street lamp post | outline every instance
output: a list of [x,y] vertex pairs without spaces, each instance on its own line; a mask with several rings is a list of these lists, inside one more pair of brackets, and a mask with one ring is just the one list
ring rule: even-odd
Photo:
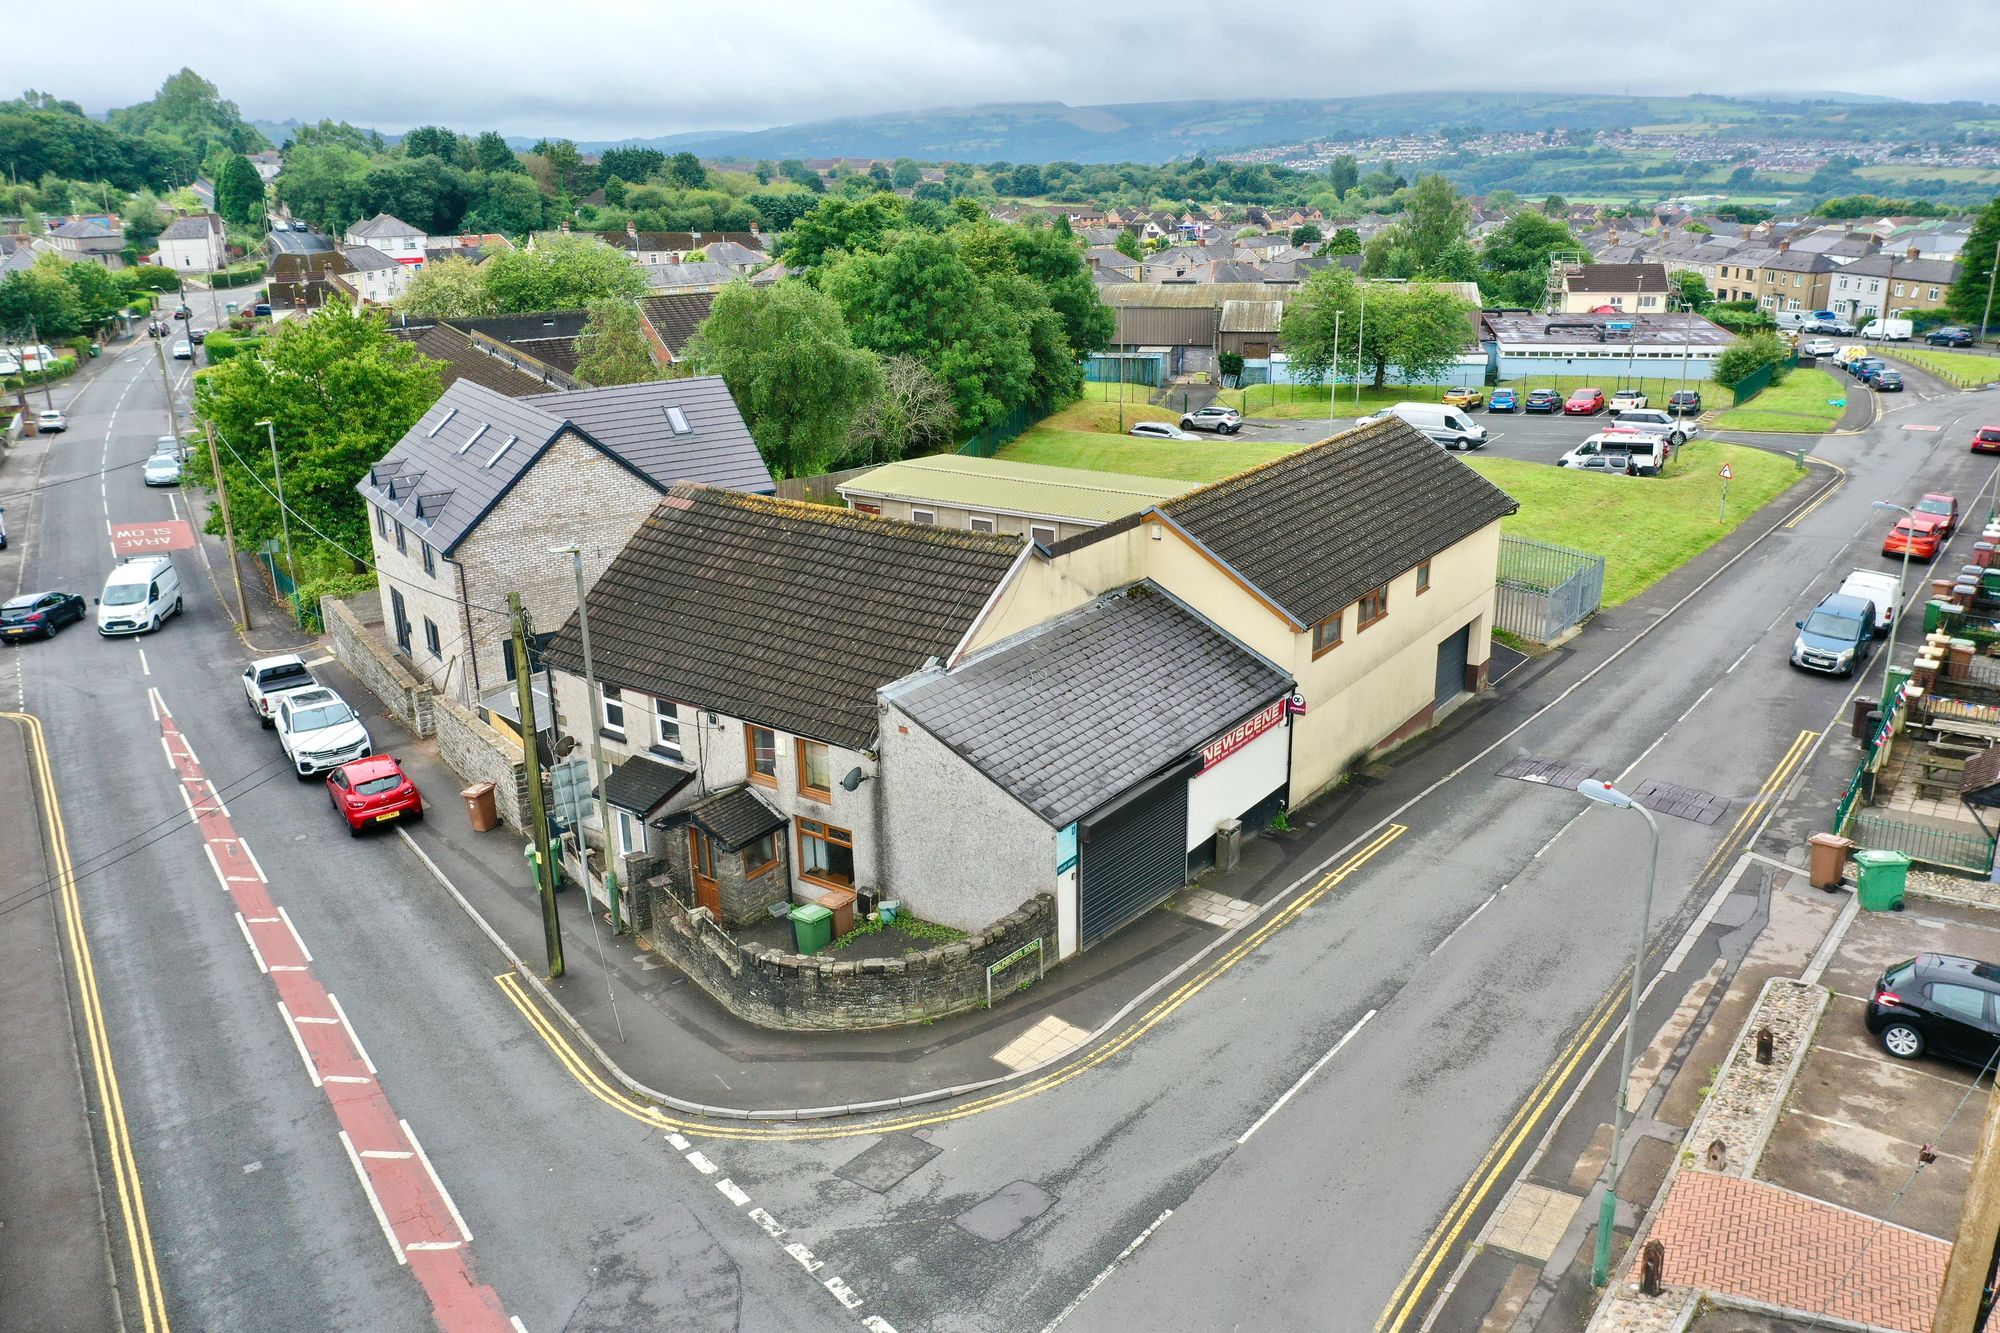
[[1630,1118],[1627,1100],[1632,1069],[1646,949],[1659,859],[1659,828],[1651,812],[1607,781],[1587,780],[1578,783],[1577,792],[1596,804],[1637,811],[1646,821],[1651,839],[1651,850],[1629,986],[1628,1005],[1605,1188],[1601,1204],[1593,1258],[1592,1284],[1601,1288],[1608,1281],[1611,1241],[1623,1164],[1621,1157],[1622,1138]]
[[[262,419],[253,424],[265,425],[274,472],[274,480],[280,514],[288,576],[292,581],[295,594],[297,585],[297,574],[289,532],[288,509],[285,502],[279,456],[275,441],[275,427],[272,419]],[[297,603],[295,595],[288,598],[292,603],[296,614]]]
[[[1897,604],[1891,613],[1885,660],[1891,667],[1894,661],[1898,625],[1907,596],[1907,581],[1911,540],[1905,540],[1897,591]],[[1916,520],[1912,508],[1876,499],[1871,506],[1877,509],[1897,512],[1906,516],[1912,525],[1911,538],[1915,536]]]

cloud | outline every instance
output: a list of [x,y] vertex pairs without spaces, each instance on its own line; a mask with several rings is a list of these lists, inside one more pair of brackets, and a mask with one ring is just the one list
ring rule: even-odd
[[1736,4],[1681,6],[1670,25],[1627,34],[1602,0],[1429,0],[1418,19],[1407,7],[1362,8],[1351,0],[1317,8],[1248,0],[1229,7],[1145,12],[1043,0],[977,6],[940,0],[771,0],[749,9],[607,0],[553,12],[545,0],[434,0],[377,20],[281,0],[219,0],[182,7],[108,0],[93,7],[87,58],[51,66],[35,54],[82,46],[73,9],[33,5],[10,17],[8,52],[0,55],[0,86],[41,86],[97,110],[142,100],[183,64],[208,76],[253,119],[342,119],[395,132],[422,123],[592,139],[649,136],[998,101],[1063,101],[1072,105],[1230,97],[1337,97],[1401,91],[1580,91],[1657,94],[1835,90],[1922,99],[1983,98],[2000,85],[2000,8],[1982,0],[1934,0],[1926,20],[1951,32],[1951,59],[1934,58],[1935,44],[1880,43],[1881,9],[1862,0],[1818,0],[1812,22],[1769,29]]

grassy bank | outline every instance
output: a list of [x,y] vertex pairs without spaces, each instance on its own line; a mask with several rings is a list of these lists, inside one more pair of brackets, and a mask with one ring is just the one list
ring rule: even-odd
[[1198,482],[1213,481],[1298,450],[1302,445],[1239,443],[1229,437],[1203,438],[1197,441],[1173,441],[1052,428],[1045,423],[1028,431],[1000,451],[998,457],[1014,461]]
[[1898,348],[1888,350],[1888,355],[1908,362],[1955,386],[1962,388],[1975,388],[2000,380],[2000,358],[1926,348]]
[[1867,393],[1866,387],[1820,369],[1801,369],[1790,372],[1782,383],[1765,389],[1742,406],[1721,411],[1713,423],[1713,429],[1773,433],[1819,434],[1834,428],[1845,409],[1830,405],[1830,400],[1844,400],[1852,393]]

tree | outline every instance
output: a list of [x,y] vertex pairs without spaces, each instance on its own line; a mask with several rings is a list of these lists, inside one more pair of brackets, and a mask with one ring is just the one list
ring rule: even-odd
[[553,192],[578,196],[589,193],[599,183],[596,167],[584,162],[575,142],[567,139],[544,139],[534,144],[529,153],[545,162]]
[[363,216],[362,200],[370,161],[363,153],[334,143],[321,146],[295,146],[287,151],[284,169],[277,182],[278,195],[292,211],[337,236]]
[[691,152],[683,151],[675,154],[666,162],[665,173],[670,182],[686,189],[703,189],[709,184],[708,173],[697,156]]
[[503,136],[493,130],[480,133],[471,148],[472,165],[475,169],[488,172],[525,173],[522,164]]
[[881,376],[874,357],[855,346],[837,303],[801,280],[785,280],[760,288],[734,281],[716,295],[710,313],[688,344],[687,354],[698,372],[723,376],[769,468],[779,477],[818,475],[848,447],[856,413],[875,396]]
[[885,463],[944,450],[952,443],[956,417],[948,390],[923,363],[908,355],[894,355],[880,360],[881,382],[878,391],[858,410],[851,429],[849,453],[839,461],[843,467]]
[[1987,318],[1986,311],[1996,256],[1996,248],[2000,248],[2000,196],[1981,209],[1961,250],[1959,274],[1949,290],[1946,304],[1954,316],[1968,323],[1981,322]]
[[63,276],[75,297],[79,320],[84,332],[95,334],[100,332],[116,318],[128,299],[126,288],[111,271],[95,263],[76,262],[65,264]]
[[1479,279],[1484,297],[1503,306],[1531,308],[1541,305],[1552,257],[1558,253],[1581,250],[1581,245],[1567,224],[1541,213],[1527,210],[1516,213],[1489,235],[1480,253],[1484,271]]
[[432,235],[455,235],[466,212],[470,190],[466,173],[447,163],[431,158],[417,160],[386,158],[369,167],[362,179],[360,191],[360,214],[389,213]]
[[460,137],[450,129],[437,126],[420,126],[403,135],[402,146],[405,156],[410,158],[433,157],[449,163],[461,164],[469,160]]
[[885,165],[879,162],[875,162],[870,165],[866,176],[877,190],[890,190],[894,188],[893,178]]
[[[1433,381],[1449,368],[1470,342],[1466,303],[1435,286],[1423,284],[1367,284],[1364,323],[1362,285],[1345,269],[1333,267],[1314,272],[1294,300],[1288,302],[1282,328],[1283,342],[1296,366],[1317,382],[1330,378],[1342,356],[1351,356],[1359,338],[1361,359],[1372,368],[1374,386],[1383,387],[1389,366],[1396,367],[1402,383]],[[1335,344],[1336,313],[1342,338]]]
[[600,155],[599,168],[605,177],[616,177],[628,183],[646,182],[662,170],[667,161],[665,154],[656,149],[644,147],[620,147],[606,150]]
[[1330,161],[1327,168],[1327,178],[1337,200],[1344,200],[1347,193],[1356,187],[1360,178],[1358,163],[1351,154],[1339,154]]
[[1553,217],[1567,211],[1568,205],[1566,200],[1560,195],[1552,193],[1546,196],[1542,203],[1542,212],[1547,216]]
[[1131,231],[1121,229],[1114,243],[1114,247],[1118,252],[1135,261],[1143,260],[1144,253],[1137,236]]
[[621,253],[593,237],[581,235],[561,235],[537,238],[535,250],[503,250],[490,256],[479,269],[496,310],[502,313],[575,309],[601,298],[619,296],[634,298],[647,292],[645,276]]
[[111,112],[108,118],[112,129],[144,137],[158,136],[184,147],[196,161],[204,160],[215,146],[247,153],[270,147],[267,140],[245,122],[235,104],[221,98],[216,86],[186,67],[166,79],[151,100]]
[[242,153],[230,151],[224,154],[222,166],[215,176],[214,189],[217,212],[227,221],[239,224],[251,224],[264,216],[264,183],[256,169]]
[[660,369],[655,361],[635,302],[627,298],[610,298],[589,303],[587,320],[576,341],[578,357],[575,372],[577,377],[594,386],[603,387],[660,379]]
[[405,314],[440,319],[480,318],[499,312],[478,267],[465,257],[451,256],[424,265],[413,275],[395,306]]
[[801,161],[794,159],[785,159],[778,164],[778,171],[780,175],[816,194],[824,192],[826,187],[825,180],[817,173],[806,167]]
[[[268,490],[266,439],[275,438],[281,458],[286,502],[296,517],[290,523],[295,544],[317,546],[316,528],[351,553],[368,550],[366,504],[353,485],[381,455],[385,444],[402,436],[440,395],[440,365],[389,334],[384,315],[355,312],[334,301],[310,319],[282,323],[258,356],[236,356],[196,376],[196,413],[217,429],[237,536],[250,545],[280,533],[279,514]],[[206,455],[198,452],[189,469],[196,479],[213,486]],[[220,532],[219,515],[210,519],[212,531]],[[259,422],[273,423],[273,437]]]
[[891,175],[891,185],[897,190],[914,189],[922,179],[921,168],[910,158],[897,158],[894,163]]
[[43,342],[72,338],[83,330],[84,313],[76,291],[64,274],[69,264],[54,254],[44,254],[28,269],[9,274],[0,284],[0,328],[12,336],[25,336],[32,325],[35,336]]
[[817,203],[817,197],[803,190],[790,190],[781,192],[759,192],[748,195],[745,201],[755,211],[762,226],[767,232],[780,233],[788,230]]
[[1294,247],[1321,243],[1325,237],[1317,224],[1305,223],[1291,229],[1288,239]]
[[834,252],[878,249],[884,236],[904,221],[905,206],[899,195],[877,193],[856,201],[831,196],[800,217],[785,235],[780,254],[791,269],[809,269],[826,261]]
[[1397,226],[1402,236],[1399,243],[1411,249],[1419,272],[1426,274],[1439,273],[1443,267],[1441,261],[1452,243],[1464,240],[1470,213],[1470,207],[1442,174],[1429,174],[1418,179],[1406,204],[1404,220]]
[[544,226],[545,200],[529,176],[519,171],[471,172],[467,182],[471,206],[460,221],[460,228],[470,232],[521,235]]
[[[1775,333],[1767,329],[1733,341],[1716,359],[1712,378],[1722,387],[1731,388],[1768,364],[1774,366],[1788,357],[1788,349]],[[1774,383],[1780,377],[1774,372]]]
[[1357,255],[1362,253],[1362,244],[1357,230],[1351,227],[1342,227],[1337,229],[1323,245],[1318,253],[1329,256]]
[[1066,230],[1036,225],[1009,226],[984,220],[954,230],[964,254],[983,273],[1017,272],[1037,284],[1044,299],[1061,320],[1067,360],[1076,360],[1108,343],[1115,329],[1115,317],[1097,294],[1096,285],[1082,259],[1081,244]]
[[1711,291],[1700,273],[1692,270],[1678,270],[1669,273],[1669,279],[1676,289],[1679,302],[1691,307],[1698,313],[1706,309],[1713,299]]

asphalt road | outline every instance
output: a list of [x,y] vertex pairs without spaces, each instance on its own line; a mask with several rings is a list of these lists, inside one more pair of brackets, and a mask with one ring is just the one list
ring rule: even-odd
[[[109,1036],[169,1321],[182,1328],[483,1329],[494,1306],[529,1329],[807,1328],[846,1316],[834,1296],[660,1137],[602,1105],[563,1074],[494,981],[504,963],[394,839],[349,840],[315,787],[292,778],[273,739],[247,713],[234,675],[248,656],[215,589],[221,553],[174,552],[186,589],[186,612],[143,639],[103,640],[87,625],[7,653],[26,707],[47,724]],[[54,445],[35,507],[17,494],[26,478],[6,478],[14,541],[32,524],[25,582],[94,593],[113,561],[105,524],[186,517],[178,492],[144,489],[137,468],[165,421],[157,361],[143,336],[71,397],[71,430]],[[310,956],[303,975],[264,973],[278,924],[241,922],[162,752],[165,710],[269,884],[261,886]],[[341,1136],[354,1098],[378,1092],[435,1169],[436,1195],[415,1179],[415,1203],[391,1194],[379,1219]],[[317,1087],[301,1052],[339,1029],[292,1029],[279,1009],[280,987],[309,982],[330,992],[375,1074]],[[472,1241],[399,1257],[386,1235],[441,1222],[447,1195]],[[458,1264],[493,1293],[489,1307],[427,1277]],[[114,1249],[128,1247],[112,1200]],[[139,1327],[138,1305],[124,1292],[129,1327]],[[415,1169],[371,1158],[370,1171]],[[99,1155],[118,1150],[97,1125]],[[10,1081],[0,1100],[30,1095]]]

